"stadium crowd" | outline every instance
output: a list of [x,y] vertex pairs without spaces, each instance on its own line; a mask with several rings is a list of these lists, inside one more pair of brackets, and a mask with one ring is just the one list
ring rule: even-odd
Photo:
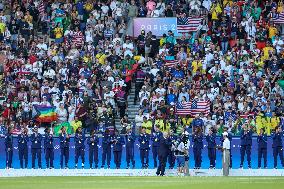
[[[262,128],[267,135],[275,132],[276,128],[284,126],[283,105],[283,90],[278,81],[283,80],[283,25],[273,23],[284,10],[283,2],[276,0],[248,0],[244,1],[232,0],[200,0],[188,1],[160,0],[132,1],[103,0],[99,1],[85,0],[70,1],[52,0],[43,1],[35,0],[10,0],[0,2],[0,35],[2,88],[0,92],[1,108],[0,127],[4,135],[10,127],[13,133],[18,134],[26,128],[41,127],[48,128],[53,125],[53,133],[59,136],[63,125],[71,135],[82,126],[84,133],[94,130],[98,132],[108,130],[112,133],[118,128],[122,128],[121,133],[125,133],[135,125],[148,134],[154,133],[157,128],[163,132],[172,132],[178,136],[185,130],[191,134],[198,128],[206,135],[212,132],[221,135],[225,130],[234,135],[242,135],[245,129],[259,134]],[[142,30],[140,35],[136,38],[126,35],[129,21],[135,17],[175,17],[203,17],[202,23],[196,32],[182,33],[181,37],[174,36],[172,30],[160,37]],[[210,101],[210,113],[201,113],[194,117],[190,115],[182,116],[175,114],[176,103],[185,103],[194,100],[202,99]],[[37,121],[38,114],[36,106],[54,106],[57,117],[56,123],[42,123]],[[127,120],[128,96],[133,85],[135,86],[135,102],[141,106],[133,124]],[[165,63],[170,56],[179,62],[172,68],[168,68]],[[121,118],[121,126],[115,125],[115,117]]]

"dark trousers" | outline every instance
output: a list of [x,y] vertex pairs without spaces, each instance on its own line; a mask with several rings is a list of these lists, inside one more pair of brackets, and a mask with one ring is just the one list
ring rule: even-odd
[[210,167],[215,167],[216,161],[216,149],[214,148],[208,148],[208,156],[210,163]]
[[194,157],[195,163],[195,168],[200,168],[201,167],[202,159],[202,149],[200,148],[193,148]]
[[31,152],[32,150],[32,168],[35,168],[35,160],[37,157],[38,163],[38,167],[41,168],[42,168],[42,166],[41,162],[42,164],[41,159],[41,149],[39,148],[32,148]]
[[251,167],[251,145],[242,145],[240,150],[241,156],[241,162],[240,166],[243,166],[244,158],[244,157],[246,153],[247,157],[248,166]]
[[258,167],[261,167],[261,160],[263,157],[264,161],[264,167],[267,167],[267,148],[258,148]]
[[92,168],[93,162],[95,163],[95,167],[98,167],[98,147],[97,145],[95,146],[90,146],[89,149],[89,160],[90,168]]
[[45,150],[45,154],[46,166],[47,168],[51,167],[51,168],[55,167],[53,165],[54,156],[54,152],[53,148],[46,148]]
[[121,159],[122,151],[113,151],[114,156],[114,160],[116,167],[116,168],[120,168],[121,164]]
[[147,167],[148,166],[149,158],[149,150],[147,149],[140,149],[140,156],[142,167]]
[[[28,147],[26,147],[22,149],[19,149],[19,156],[20,164],[21,168],[27,168],[28,162]],[[24,163],[25,161],[25,165],[24,167]]]
[[135,85],[135,93],[134,102],[136,102],[139,96],[139,93],[144,83],[142,82],[136,82]]
[[79,156],[81,156],[82,163],[86,162],[85,161],[85,152],[83,147],[77,147],[79,148],[75,148],[75,164],[79,163],[78,162]]
[[122,106],[119,106],[120,118],[124,117],[125,116],[126,106],[126,105]]
[[168,155],[168,160],[169,166],[170,168],[174,168],[175,164],[175,160],[176,158],[173,151],[170,151]]
[[158,151],[159,146],[158,148],[158,146],[153,146],[152,149],[154,164],[155,169],[157,166]]
[[127,166],[128,168],[130,164],[130,160],[131,161],[133,168],[135,166],[134,153],[134,147],[132,146],[128,147],[126,147],[126,158]]
[[12,166],[13,151],[13,148],[9,148],[9,149],[10,150],[6,149],[6,166],[7,168],[11,168]]
[[278,167],[277,166],[277,156],[279,155],[282,166],[284,167],[283,152],[283,148],[281,147],[274,147],[273,149],[274,163],[274,168]]
[[111,156],[111,147],[109,144],[108,146],[103,148],[102,159],[102,166],[106,165],[105,164],[106,159],[107,161],[107,165],[110,166]]
[[158,157],[159,161],[159,165],[156,173],[158,175],[163,175],[165,174],[165,170],[167,159],[167,155],[159,155]]
[[63,158],[65,161],[65,167],[68,167],[69,155],[69,148],[67,147],[63,148],[61,148],[61,152],[60,161],[61,168],[63,168]]

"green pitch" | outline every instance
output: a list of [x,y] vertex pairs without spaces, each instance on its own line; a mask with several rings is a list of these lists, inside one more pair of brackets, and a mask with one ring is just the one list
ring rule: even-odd
[[186,188],[193,189],[241,189],[267,189],[271,188],[276,189],[283,189],[284,185],[284,177],[226,177],[228,178],[220,177],[22,177],[18,178],[12,177],[14,178],[0,178],[0,188],[3,189],[188,189]]

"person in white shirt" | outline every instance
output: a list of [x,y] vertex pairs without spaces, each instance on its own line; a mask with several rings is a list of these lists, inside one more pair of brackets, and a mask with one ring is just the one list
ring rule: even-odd
[[278,37],[280,36],[275,36],[275,40],[273,42],[273,47],[277,49],[276,50],[277,54],[281,53],[282,48],[284,43],[283,44],[283,40]]
[[46,71],[45,70],[43,76],[46,78],[50,79],[54,79],[56,74],[54,70],[49,66]]
[[223,176],[227,176],[229,175],[230,159],[230,142],[228,138],[228,133],[226,132],[224,132],[223,135],[224,140],[222,148],[223,154],[222,162],[223,172]]

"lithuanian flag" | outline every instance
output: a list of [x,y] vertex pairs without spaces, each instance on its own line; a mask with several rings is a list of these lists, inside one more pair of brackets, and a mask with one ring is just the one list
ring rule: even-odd
[[35,106],[35,108],[38,113],[36,120],[39,122],[44,123],[49,123],[57,120],[57,115],[55,111],[55,107],[51,106],[45,106],[37,105],[39,106]]

